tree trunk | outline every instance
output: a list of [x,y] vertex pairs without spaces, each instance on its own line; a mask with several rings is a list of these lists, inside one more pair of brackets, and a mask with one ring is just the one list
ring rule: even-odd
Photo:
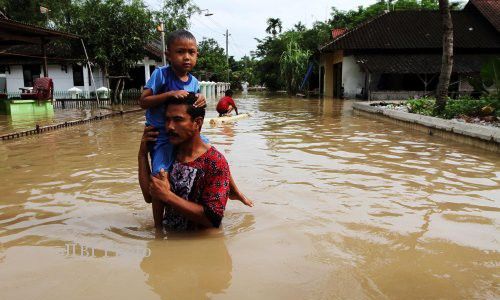
[[123,97],[122,99],[123,93],[123,92],[125,84],[125,79],[122,79],[120,83],[121,83],[119,87],[118,93],[119,93],[118,97],[120,105],[121,104],[123,103]]
[[443,51],[442,60],[441,71],[437,88],[436,93],[436,104],[435,109],[436,113],[440,113],[444,110],[448,96],[448,91],[453,64],[453,27],[449,4],[448,0],[439,0],[439,4],[440,12],[442,20],[443,36]]
[[118,80],[117,78],[116,84],[113,90],[113,94],[112,101],[113,104],[117,104],[119,99],[119,92],[122,79],[120,77]]
[[104,67],[104,76],[105,84],[108,89],[110,89],[110,84],[108,68],[107,64],[105,64]]

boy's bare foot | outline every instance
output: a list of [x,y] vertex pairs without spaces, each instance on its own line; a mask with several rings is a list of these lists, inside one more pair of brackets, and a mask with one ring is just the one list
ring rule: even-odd
[[253,201],[252,201],[248,198],[242,193],[238,191],[239,192],[234,192],[231,188],[229,198],[233,200],[238,200],[244,204],[250,207],[253,207],[254,205]]

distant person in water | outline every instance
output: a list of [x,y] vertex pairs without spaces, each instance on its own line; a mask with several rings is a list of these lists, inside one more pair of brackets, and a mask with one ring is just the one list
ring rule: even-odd
[[237,116],[238,114],[238,110],[233,98],[232,99],[233,94],[232,90],[228,89],[225,93],[225,96],[219,100],[216,109],[219,114],[219,117],[226,116],[224,115],[228,115],[234,110]]
[[228,164],[224,156],[212,146],[203,141],[200,134],[205,114],[205,109],[193,105],[195,100],[191,98],[176,98],[167,102],[165,128],[171,144],[176,147],[175,158],[168,178],[163,168],[156,176],[152,176],[148,160],[148,154],[150,150],[147,143],[156,139],[159,133],[150,126],[145,128],[139,151],[139,182],[146,202],[152,202],[155,227],[159,228],[163,226],[168,230],[189,230],[201,228],[216,228],[220,226],[230,191],[231,176]]

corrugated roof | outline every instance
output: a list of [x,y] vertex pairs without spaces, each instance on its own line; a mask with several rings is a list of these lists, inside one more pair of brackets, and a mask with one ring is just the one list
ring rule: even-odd
[[[3,47],[0,51],[0,64],[19,64],[34,61],[39,61],[43,59],[42,51],[40,45],[30,44],[23,45],[18,45]],[[70,43],[66,41],[52,41],[47,44],[46,49],[47,59],[51,62],[70,62],[84,59],[84,54],[82,49],[77,48],[75,54],[72,50]]]
[[0,18],[0,32],[11,32],[28,36],[38,37],[53,38],[65,38],[78,39],[81,37],[75,34],[57,30],[50,29],[30,24],[9,19],[5,18]]
[[153,56],[153,58],[161,60],[162,58],[161,41],[157,40],[154,40],[144,47],[147,52],[151,55]]
[[[394,55],[386,54],[364,54],[362,55],[355,55],[356,62],[364,69],[371,73],[413,74],[427,74],[440,73],[442,54],[398,54]],[[466,55],[463,54],[454,56],[453,73],[475,73],[479,72],[485,63],[497,56],[491,55]]]
[[498,31],[500,31],[500,0],[470,0],[465,9],[469,9],[471,5],[475,7],[496,29]]
[[[329,52],[338,49],[350,50],[375,49],[442,49],[442,30],[441,17],[439,11],[407,11],[392,11],[381,15],[347,32],[320,49],[321,52]],[[454,31],[454,49],[500,49],[500,34],[480,15],[470,11],[452,11]]]

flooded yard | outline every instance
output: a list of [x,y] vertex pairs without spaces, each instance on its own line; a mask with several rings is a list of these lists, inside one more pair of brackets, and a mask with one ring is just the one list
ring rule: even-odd
[[[499,264],[500,160],[497,154],[399,128],[395,125],[353,115],[350,101],[289,98],[253,95],[236,99],[242,112],[251,112],[251,118],[215,128],[206,125],[203,132],[228,159],[233,176],[240,187],[256,204],[251,209],[236,201],[229,201],[221,230],[155,237],[151,209],[142,198],[137,179],[137,153],[144,120],[143,113],[135,113],[61,130],[0,143],[0,287],[2,299],[81,299],[85,298],[154,299],[336,299],[410,299],[463,298],[492,299],[500,297]],[[214,116],[215,104],[209,103],[210,116]]]

